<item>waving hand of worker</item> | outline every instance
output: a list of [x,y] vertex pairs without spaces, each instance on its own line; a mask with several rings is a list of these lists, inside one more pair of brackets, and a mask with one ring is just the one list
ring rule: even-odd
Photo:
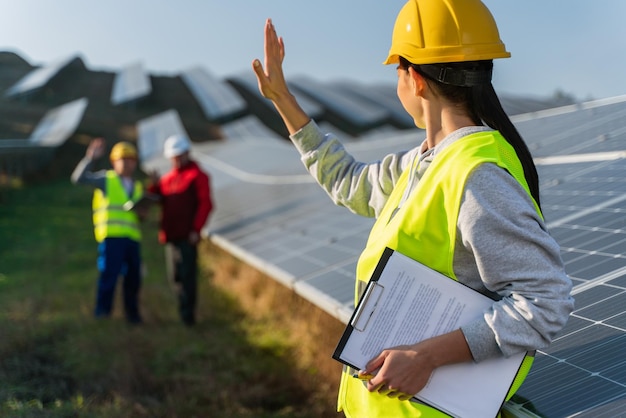
[[104,138],[98,138],[94,139],[90,142],[86,151],[86,156],[93,160],[98,159],[104,155],[106,151],[106,142]]

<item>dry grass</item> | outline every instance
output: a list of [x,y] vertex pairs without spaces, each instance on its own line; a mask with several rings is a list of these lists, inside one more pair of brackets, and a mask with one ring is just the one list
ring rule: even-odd
[[331,356],[345,326],[339,321],[293,292],[281,284],[212,244],[206,243],[202,249],[202,263],[213,270],[212,282],[215,286],[236,297],[241,307],[247,315],[261,326],[276,330],[289,344],[289,358],[301,372],[302,380],[296,384],[313,391],[320,404],[326,405],[321,416],[336,416],[335,407],[341,367]]

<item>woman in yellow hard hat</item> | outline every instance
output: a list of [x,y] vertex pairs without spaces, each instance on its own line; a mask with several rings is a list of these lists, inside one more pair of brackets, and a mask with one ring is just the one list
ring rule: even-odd
[[[377,218],[357,265],[356,300],[360,296],[386,246],[392,248],[494,299],[494,303],[484,316],[456,330],[417,343],[388,348],[372,359],[362,372],[376,375],[365,383],[344,372],[337,407],[349,417],[434,417],[447,415],[409,399],[425,386],[434,370],[449,363],[476,362],[528,352],[547,346],[565,324],[574,304],[570,294],[572,284],[563,267],[558,245],[548,232],[541,214],[538,177],[530,152],[502,108],[491,83],[492,59],[509,57],[490,11],[478,0],[409,0],[398,14],[386,64],[397,64],[397,95],[417,126],[426,130],[426,140],[409,150],[385,156],[373,164],[355,161],[333,134],[324,134],[302,110],[288,88],[282,70],[285,48],[270,19],[265,24],[265,66],[258,60],[252,61],[261,93],[275,104],[305,165],[334,201],[358,214]],[[533,359],[528,357],[509,395],[520,385]]]

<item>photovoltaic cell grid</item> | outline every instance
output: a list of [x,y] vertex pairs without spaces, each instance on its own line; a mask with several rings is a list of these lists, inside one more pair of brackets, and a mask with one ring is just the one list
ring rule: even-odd
[[532,114],[522,115],[513,118],[516,126],[527,143],[534,157],[551,157],[568,154],[579,154],[618,151],[625,151],[624,142],[626,138],[626,125],[623,120],[626,116],[626,97],[619,97],[612,100],[606,100],[570,106],[556,110],[539,112]]
[[[545,417],[615,417],[626,413],[626,241],[626,159],[584,159],[576,163],[555,161],[538,165],[542,191],[542,205],[548,227],[561,246],[563,259],[575,285],[576,309],[566,327],[547,350],[538,352],[534,367],[513,401],[507,404],[507,410],[519,416],[529,416],[529,411]],[[344,322],[348,320],[353,308],[353,285],[356,263],[373,222],[334,205],[317,184],[304,180],[308,176],[291,145],[266,138],[255,143],[250,141],[199,148],[201,161],[214,176],[217,211],[210,223],[212,240],[253,265]],[[544,158],[626,150],[623,119],[626,105],[623,99],[592,103],[520,117],[515,123],[527,141],[535,157]],[[370,138],[362,144],[352,140],[347,145],[361,160],[374,159],[396,149],[420,143],[424,133],[418,130],[379,141]]]
[[601,169],[606,176],[596,176],[596,172],[589,172],[584,177],[575,179],[567,183],[571,188],[564,187],[550,198],[559,200],[548,209],[553,208],[563,214],[572,213],[549,227],[551,232],[562,248],[562,256],[567,266],[568,272],[577,286],[591,280],[595,280],[626,266],[626,221],[626,165],[623,160],[619,160]]

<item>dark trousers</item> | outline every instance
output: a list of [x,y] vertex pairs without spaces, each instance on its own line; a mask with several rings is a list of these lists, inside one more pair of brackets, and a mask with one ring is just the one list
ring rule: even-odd
[[138,242],[127,238],[107,238],[98,245],[98,257],[97,261],[99,273],[95,312],[95,317],[106,317],[111,314],[118,276],[123,275],[123,300],[126,318],[130,322],[134,323],[141,322],[138,305],[139,293],[141,282],[141,273],[140,246]]
[[168,279],[173,286],[178,299],[179,314],[183,322],[188,325],[193,325],[195,321],[196,298],[197,292],[197,246],[191,244],[185,240],[166,243],[165,252]]

